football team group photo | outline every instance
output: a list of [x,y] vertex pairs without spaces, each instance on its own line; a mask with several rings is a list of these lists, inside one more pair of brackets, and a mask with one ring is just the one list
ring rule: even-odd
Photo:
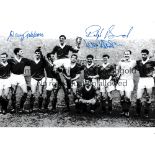
[[[63,115],[64,117],[68,115],[75,118],[84,116],[86,119],[91,117],[99,119],[104,117],[110,119],[114,117],[126,120],[130,119],[141,120],[151,120],[155,117],[154,113],[155,83],[155,53],[146,48],[141,48],[138,54],[140,59],[136,59],[133,55],[134,51],[127,47],[123,49],[121,56],[117,57],[117,61],[111,61],[112,54],[110,54],[107,50],[101,49],[100,53],[100,57],[96,58],[97,53],[92,52],[88,52],[81,58],[83,45],[84,39],[81,37],[75,37],[72,45],[68,43],[65,35],[60,35],[57,44],[56,43],[50,51],[44,48],[43,44],[38,44],[31,53],[30,57],[25,56],[25,52],[22,46],[14,46],[11,53],[6,51],[5,49],[0,51],[0,117],[5,117],[4,122],[8,118],[4,116],[15,117],[24,116],[29,117],[37,115],[54,116]],[[138,80],[135,78],[138,73]]]

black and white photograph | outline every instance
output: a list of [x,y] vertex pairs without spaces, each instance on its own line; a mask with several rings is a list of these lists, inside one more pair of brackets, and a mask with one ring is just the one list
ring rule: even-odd
[[56,154],[79,155],[86,154],[99,155],[101,154],[110,155],[120,154],[118,155],[145,154],[152,155],[154,151],[155,119],[155,17],[154,0],[145,0],[141,1],[135,0],[89,0],[91,1],[83,0],[22,0],[2,0],[0,3],[0,138],[1,154],[25,155],[34,154],[41,155]]
[[[155,70],[155,39],[141,40],[125,40],[134,32],[134,27],[129,27],[128,31],[118,36],[112,33],[116,26],[112,26],[107,30],[106,35],[107,40],[102,40],[98,34],[102,31],[98,25],[92,25],[86,29],[86,40],[79,36],[75,36],[75,38],[67,38],[65,34],[60,34],[58,38],[54,39],[46,39],[38,37],[34,38],[29,37],[34,34],[28,32],[22,35],[10,30],[9,38],[1,37],[0,45],[1,49],[0,58],[0,104],[0,126],[3,127],[154,127],[155,125]],[[96,38],[94,41],[94,35]]]
[[[67,13],[56,14],[56,18],[52,13],[52,23],[47,19],[38,16],[34,13],[31,18],[42,19],[36,23],[34,20],[35,26],[30,29],[31,25],[28,21],[24,23],[24,18],[14,17],[12,23],[6,18],[2,17],[2,24],[3,28],[0,32],[0,127],[155,127],[155,38],[153,28],[155,21],[147,21],[151,23],[148,31],[148,23],[142,20],[136,21],[134,17],[130,22],[124,16],[124,21],[118,22],[122,18],[115,19],[111,18],[106,20],[105,26],[102,22],[97,22],[87,19],[82,18],[85,23],[80,27],[81,24],[73,24],[72,21],[66,25],[64,20],[68,21],[70,17],[66,17]],[[144,22],[143,26],[140,30],[138,26]],[[60,19],[60,21],[56,24],[53,23]],[[50,9],[45,12],[50,14]],[[7,15],[10,19],[12,14]],[[7,24],[12,26],[5,27]],[[72,7],[70,11],[74,11]],[[74,14],[78,17],[78,13]],[[21,22],[17,22],[20,18]],[[49,26],[45,26],[48,22]],[[67,25],[71,28],[66,28]]]

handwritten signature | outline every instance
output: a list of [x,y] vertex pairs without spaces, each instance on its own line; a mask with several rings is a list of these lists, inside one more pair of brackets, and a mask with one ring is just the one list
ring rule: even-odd
[[[117,46],[124,46],[121,44],[117,43],[113,41],[113,39],[120,38],[128,38],[131,33],[133,29],[133,26],[131,27],[130,28],[126,33],[117,35],[113,33],[115,26],[115,25],[110,26],[107,31],[99,25],[92,25],[88,27],[85,30],[86,37],[90,38],[94,38],[97,40],[93,41],[88,41],[90,40],[86,41],[85,39],[86,47],[91,48],[113,48]],[[105,34],[102,33],[105,31]]]
[[89,40],[84,40],[87,48],[103,48],[107,49],[108,48],[114,48],[118,46],[123,46],[123,44],[117,43],[111,40],[97,40],[93,41]]
[[128,38],[131,33],[133,29],[133,26],[131,27],[130,28],[125,34],[117,35],[113,33],[113,31],[115,27],[115,25],[110,26],[106,32],[104,36],[103,34],[104,28],[103,28],[99,25],[93,25],[89,26],[87,29],[86,27],[85,34],[86,32],[86,37],[95,37],[97,39],[102,37],[102,38],[106,40],[107,39],[114,39],[119,37],[124,38]]
[[32,30],[31,32],[27,31],[22,34],[18,33],[15,32],[11,30],[7,39],[7,41],[11,40],[13,38],[18,38],[22,41],[25,39],[31,38],[44,37],[44,34],[42,33],[38,33],[35,31],[33,32]]

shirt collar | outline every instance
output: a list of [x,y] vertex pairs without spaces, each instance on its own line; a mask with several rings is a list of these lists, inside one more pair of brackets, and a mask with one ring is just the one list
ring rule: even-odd
[[39,60],[35,59],[34,60],[37,65],[40,61],[40,58]]
[[92,86],[91,84],[88,89],[85,85],[85,89],[88,91],[91,90]]
[[0,63],[4,66],[7,66],[8,62],[4,63],[2,62]]
[[149,58],[147,58],[144,62],[142,59],[142,64],[144,64],[148,62],[149,60]]
[[73,64],[72,62],[70,67],[73,68],[75,67],[76,63]]
[[102,67],[105,68],[109,65],[109,63],[104,64],[103,62]]
[[65,47],[66,43],[65,42],[62,46],[59,42],[59,46],[63,49]]
[[93,63],[90,65],[87,64],[87,68],[89,68],[93,66],[95,64]]
[[17,56],[15,56],[15,59],[19,62],[23,59],[21,58],[17,58]]

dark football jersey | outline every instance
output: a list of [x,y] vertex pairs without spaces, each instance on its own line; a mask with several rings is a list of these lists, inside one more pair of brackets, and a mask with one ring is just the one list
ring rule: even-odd
[[149,60],[144,64],[143,65],[142,60],[138,60],[136,63],[135,69],[139,71],[140,77],[152,77],[155,65],[155,61]]
[[88,76],[94,76],[98,75],[98,66],[94,65],[90,66],[92,67],[87,68],[87,64],[85,67],[84,65],[84,78],[88,78]]
[[10,77],[11,65],[8,63],[5,67],[1,62],[0,64],[0,78],[3,79],[8,79],[6,78]]
[[30,60],[26,58],[22,58],[20,62],[19,62],[14,58],[10,59],[8,59],[8,62],[11,66],[11,72],[14,74],[21,75],[19,74],[24,74],[24,70],[25,66],[30,66],[31,62]]
[[72,79],[76,77],[76,75],[81,73],[81,65],[77,63],[76,64],[73,68],[70,68],[70,76]]
[[88,90],[84,87],[86,86],[83,86],[79,89],[77,93],[78,93],[78,94],[82,99],[89,100],[95,98],[97,94],[95,87],[92,85],[90,90]]
[[69,45],[65,45],[62,49],[60,46],[55,46],[52,52],[52,54],[56,54],[55,53],[57,54],[57,59],[68,58],[69,51],[72,51],[74,53],[78,53],[79,50],[74,49],[73,47]]
[[44,71],[45,65],[44,61],[41,59],[40,60],[37,64],[36,62],[32,60],[31,63],[31,67],[30,65],[31,69],[31,77],[39,81],[40,80],[44,77],[45,77]]
[[59,75],[58,76],[58,72],[57,74],[53,69],[54,69],[54,65],[49,63],[50,62],[46,61],[45,70],[46,70],[47,78],[56,78],[57,79]]
[[111,64],[109,64],[105,67],[101,66],[98,68],[98,74],[100,79],[109,79],[111,75],[112,76],[113,75],[115,70],[115,66]]

